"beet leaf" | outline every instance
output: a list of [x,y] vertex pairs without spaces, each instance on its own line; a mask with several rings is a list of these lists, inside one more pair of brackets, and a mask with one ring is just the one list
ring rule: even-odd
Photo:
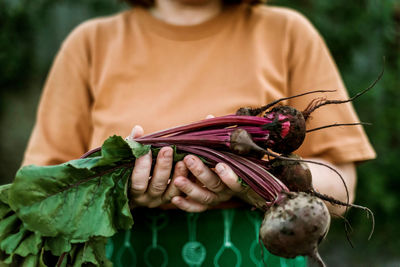
[[[122,230],[131,229],[133,221],[128,203],[127,190],[134,160],[150,151],[150,146],[140,144],[131,140],[125,140],[118,136],[113,136],[106,140],[99,151],[83,158],[52,166],[25,166],[18,171],[14,183],[0,187],[0,260],[6,263],[21,266],[54,266],[54,259],[63,260],[56,264],[63,267],[67,261],[74,266],[81,266],[89,263],[95,266],[110,266],[111,264],[105,257],[105,245],[107,238]],[[47,259],[49,255],[54,258],[52,262]]]

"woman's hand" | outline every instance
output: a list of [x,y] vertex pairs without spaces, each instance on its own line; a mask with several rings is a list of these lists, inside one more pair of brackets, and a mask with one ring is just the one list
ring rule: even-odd
[[[175,186],[174,181],[179,176],[188,176],[188,170],[182,161],[176,163],[171,177],[173,163],[173,151],[171,147],[164,147],[159,151],[153,171],[151,174],[152,166],[152,156],[151,152],[137,159],[136,159],[131,178],[130,199],[130,208],[141,207],[147,207],[152,208],[160,206],[162,204],[170,202],[172,198],[179,195],[180,193],[179,189]],[[135,126],[133,129],[131,134],[128,138],[134,139],[143,135],[143,129],[139,126]],[[172,180],[169,182],[170,177]]]
[[216,165],[215,172],[210,169],[197,157],[192,155],[189,155],[184,158],[184,162],[191,173],[195,177],[194,181],[184,176],[176,177],[173,184],[181,191],[186,194],[186,197],[180,196],[176,196],[172,198],[172,203],[179,208],[188,212],[200,212],[205,210],[212,206],[228,200],[233,196],[237,196],[250,204],[260,208],[265,204],[265,201],[247,186],[243,186],[239,181],[238,177],[225,163],[219,163]]

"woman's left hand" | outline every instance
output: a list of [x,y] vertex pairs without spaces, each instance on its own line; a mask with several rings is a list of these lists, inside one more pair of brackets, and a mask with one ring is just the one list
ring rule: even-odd
[[265,201],[259,196],[249,187],[241,184],[237,175],[224,163],[218,163],[215,168],[215,172],[208,168],[197,156],[189,155],[184,158],[184,162],[195,179],[194,181],[184,176],[176,177],[173,184],[186,195],[185,197],[181,196],[175,196],[171,202],[179,208],[188,212],[201,212],[206,210],[210,207],[229,200],[233,196],[237,196],[250,204],[260,208],[265,204]]

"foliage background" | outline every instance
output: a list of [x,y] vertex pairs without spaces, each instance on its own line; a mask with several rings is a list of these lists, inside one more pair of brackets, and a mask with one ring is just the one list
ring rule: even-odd
[[[378,159],[358,166],[359,179],[356,203],[370,208],[374,211],[377,223],[375,233],[371,241],[366,241],[371,224],[363,212],[352,210],[348,216],[353,228],[351,238],[354,250],[347,241],[342,220],[336,220],[327,239],[322,246],[322,254],[330,266],[400,266],[400,231],[398,227],[400,220],[400,199],[398,190],[400,189],[400,164],[396,163],[400,155],[400,62],[400,1],[392,0],[338,0],[334,1],[304,0],[293,1],[285,0],[271,0],[269,4],[286,6],[299,10],[311,20],[325,39],[337,63],[351,95],[368,86],[378,75],[384,63],[385,69],[384,77],[374,89],[354,103],[361,120],[365,122],[373,122],[373,126],[367,126],[366,130],[378,154]],[[79,23],[89,18],[111,14],[128,7],[118,1],[96,0],[77,1],[73,0],[0,0],[0,174],[0,184],[11,182],[20,163],[35,119],[35,114],[42,86],[53,58],[64,38]]]

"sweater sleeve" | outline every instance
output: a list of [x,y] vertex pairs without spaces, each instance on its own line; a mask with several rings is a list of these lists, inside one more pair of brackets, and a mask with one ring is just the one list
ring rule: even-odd
[[[348,99],[348,94],[340,76],[339,72],[325,43],[322,38],[312,25],[302,15],[294,13],[288,24],[287,31],[287,58],[289,73],[288,79],[289,89],[289,95],[295,95],[314,90],[336,90],[335,92],[320,94],[314,94],[292,99],[289,104],[303,111],[312,100],[319,97],[323,97],[329,99]],[[375,152],[370,143],[362,126],[340,126],[342,127],[327,128],[306,134],[306,138],[300,149],[296,152],[304,157],[320,157],[332,162],[337,163],[365,161],[376,157]],[[351,103],[335,105],[326,105],[316,110],[307,121],[307,129],[310,129],[326,125],[338,123],[351,123],[360,121]]]
[[54,61],[44,86],[39,105],[35,124],[24,156],[23,165],[31,164],[42,165],[47,165],[58,164],[78,157],[87,150],[91,134],[91,120],[90,113],[92,98],[89,88],[89,72],[90,63],[89,44],[86,32],[86,25],[81,25],[71,33],[63,43]]

